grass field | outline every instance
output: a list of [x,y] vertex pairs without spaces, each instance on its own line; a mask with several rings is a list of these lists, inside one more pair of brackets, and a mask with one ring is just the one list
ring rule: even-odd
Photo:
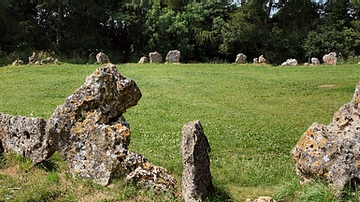
[[[153,163],[168,168],[177,179],[180,186],[182,169],[180,150],[181,128],[187,122],[199,119],[202,124],[212,149],[210,155],[213,180],[219,194],[212,201],[244,201],[248,198],[254,198],[265,195],[273,196],[280,186],[298,182],[290,152],[302,134],[314,121],[328,125],[332,120],[333,113],[343,105],[351,100],[356,85],[360,80],[360,67],[356,65],[347,65],[307,67],[303,66],[291,67],[282,67],[251,65],[221,64],[118,64],[117,67],[122,74],[135,80],[142,92],[143,96],[138,105],[128,110],[124,115],[132,127],[130,150],[143,154]],[[49,118],[58,104],[62,104],[66,97],[73,93],[99,65],[82,65],[65,64],[58,66],[27,66],[13,67],[9,66],[0,68],[0,111],[14,115]],[[34,177],[43,178],[37,185],[55,187],[53,192],[40,195],[40,200],[47,199],[51,201],[70,201],[85,198],[85,201],[143,201],[164,200],[175,201],[181,199],[155,195],[150,192],[141,192],[119,180],[109,187],[103,188],[86,181],[70,178],[66,172],[66,166],[57,155],[51,160],[60,166],[60,171],[47,171],[42,170],[28,171],[29,163],[22,159],[2,166],[0,170],[0,201],[11,200],[31,200],[37,192],[27,190],[26,185],[36,190],[31,183]],[[79,191],[82,198],[76,198]]]

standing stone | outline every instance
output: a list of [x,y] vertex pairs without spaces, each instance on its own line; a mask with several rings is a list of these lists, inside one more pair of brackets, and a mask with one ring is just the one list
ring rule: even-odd
[[38,54],[37,56],[36,52],[33,52],[31,56],[28,58],[29,62],[29,64],[35,64],[38,60],[39,62]]
[[240,64],[246,63],[247,56],[245,54],[241,53],[239,53],[236,57],[235,63],[242,63]]
[[16,60],[12,62],[12,66],[23,65],[24,64],[23,60]]
[[96,59],[99,64],[106,64],[110,62],[109,58],[105,53],[101,52],[100,52],[96,55]]
[[296,66],[298,63],[296,59],[287,59],[285,63],[284,61],[282,64],[282,66]]
[[182,178],[182,190],[183,196],[186,202],[201,201],[205,201],[206,197],[213,191],[212,179],[210,171],[210,164],[209,153],[211,149],[202,127],[200,121],[196,121],[190,122],[184,125],[182,129],[181,152],[183,163],[184,168]]
[[360,81],[356,87],[353,99],[348,103],[344,105],[334,114],[332,122],[328,126],[314,122],[300,138],[296,145],[291,152],[293,159],[296,163],[296,172],[301,178],[301,183],[304,184],[314,179],[323,179],[327,181],[333,189],[334,193],[338,196],[345,185],[354,180],[360,179],[360,115]]
[[88,63],[90,64],[94,64],[96,61],[96,56],[94,52],[91,52],[88,56]]
[[129,125],[122,115],[129,108],[136,105],[141,97],[141,93],[135,82],[131,79],[123,77],[118,71],[114,65],[110,64],[105,68],[98,68],[92,75],[88,76],[84,84],[65,100],[65,103],[57,107],[53,114],[47,122],[46,129],[46,134],[50,140],[51,146],[58,151],[60,155],[67,163],[72,174],[86,178],[90,178],[99,184],[103,185],[107,185],[114,174],[127,154],[127,149],[130,139],[130,132]]
[[253,63],[258,63],[258,58],[253,58]]
[[155,51],[156,52],[150,52],[149,55],[150,63],[159,63],[163,62],[163,59],[161,55],[159,54],[161,53],[159,53]]
[[122,167],[125,168],[125,173],[131,171],[126,177],[126,181],[134,182],[138,185],[147,187],[152,189],[159,193],[160,192],[170,192],[175,191],[176,181],[174,177],[170,173],[168,170],[160,166],[156,166],[152,164],[144,157],[140,154],[137,154],[133,152],[129,152],[125,159],[121,164]]
[[318,58],[313,58],[315,57],[311,58],[311,64],[317,66],[315,65],[320,65],[320,62]]
[[51,156],[55,152],[48,143],[48,139],[45,135],[45,127],[46,123],[44,119],[40,118],[32,118],[21,116],[14,116],[0,113],[0,144],[2,141],[2,147],[5,152],[14,152],[26,158],[32,159],[33,163],[39,163],[45,160]]
[[325,54],[322,59],[323,59],[324,63],[324,64],[331,65],[336,65],[337,61],[336,52],[330,52],[329,54]]
[[149,61],[149,60],[146,56],[142,56],[144,57],[141,57],[138,63],[142,63],[140,64],[144,63],[148,63]]
[[266,60],[264,56],[262,54],[260,57],[259,55],[258,62],[261,64],[266,64]]
[[41,60],[41,64],[55,63],[53,62],[56,60],[52,57],[48,57],[46,58]]
[[180,61],[180,55],[181,55],[179,50],[173,50],[169,51],[165,59],[167,62],[174,63],[179,63]]

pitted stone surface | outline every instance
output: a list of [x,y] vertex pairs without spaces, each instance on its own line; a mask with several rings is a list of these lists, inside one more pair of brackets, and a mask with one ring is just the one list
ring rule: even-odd
[[323,59],[324,64],[331,65],[336,65],[337,61],[337,57],[335,56],[337,56],[336,52],[330,52],[329,54],[325,54],[322,59]]
[[290,58],[292,59],[287,59],[286,61],[282,63],[282,66],[297,66],[298,65],[298,61],[295,59],[294,59]]
[[169,51],[165,59],[168,62],[172,63],[176,63],[180,62],[180,60],[181,52],[178,50],[173,50]]
[[260,55],[262,56],[259,56],[258,61],[260,64],[266,64],[266,57],[265,59],[264,55]]
[[151,52],[149,53],[149,57],[150,63],[159,63],[163,62],[163,59],[161,55],[156,50],[155,52]]
[[172,176],[168,170],[160,166],[156,166],[147,161],[145,162],[140,164],[136,167],[137,168],[127,175],[126,180],[135,182],[139,185],[142,185],[158,192],[166,192],[173,191],[175,190],[176,182],[175,178]]
[[207,196],[213,191],[212,179],[210,171],[210,160],[208,155],[211,150],[210,146],[202,128],[200,121],[196,121],[190,122],[184,125],[182,129],[181,152],[183,163],[184,170],[182,176],[182,190],[183,196],[186,202],[201,201],[205,201]]
[[240,53],[236,56],[235,63],[242,63],[240,64],[246,63],[247,56],[245,54],[241,53]]
[[84,84],[65,100],[64,104],[59,106],[47,122],[46,129],[46,133],[50,140],[51,146],[56,149],[68,164],[71,172],[75,175],[91,178],[100,184],[104,185],[108,184],[110,179],[116,171],[119,166],[121,160],[126,156],[130,138],[130,132],[129,125],[122,116],[127,109],[137,104],[141,97],[141,92],[133,80],[123,77],[118,71],[114,65],[110,64],[105,68],[98,68],[92,75],[88,76]]
[[346,184],[352,180],[356,180],[360,179],[360,90],[360,81],[357,85],[353,98],[350,102],[344,105],[334,114],[333,120],[328,126],[317,123],[312,124],[306,132],[301,137],[296,146],[292,149],[291,154],[296,164],[296,169],[297,173],[301,178],[301,183],[303,184],[315,178],[325,179],[329,182],[333,189],[335,194],[339,194]]
[[318,58],[313,57],[312,59],[311,57],[311,64],[314,65],[320,65],[320,62]]
[[110,62],[110,60],[108,56],[104,53],[103,52],[99,52],[96,56],[96,59],[99,64],[106,64]]
[[14,116],[6,114],[0,113],[0,142],[1,146],[6,153],[11,151],[23,156],[23,157],[32,159],[33,163],[37,163],[41,162],[51,156],[55,152],[49,145],[45,136],[45,128],[46,122],[41,118],[32,118],[21,116]]
[[133,80],[123,77],[118,71],[114,65],[110,64],[105,68],[99,68],[87,78],[84,84],[65,100],[64,104],[58,106],[49,120],[45,122],[42,118],[31,118],[19,116],[15,117],[10,115],[0,114],[0,152],[12,150],[26,157],[32,157],[35,164],[45,160],[53,154],[55,150],[59,152],[60,156],[67,162],[70,172],[75,176],[91,179],[97,183],[105,186],[109,184],[111,179],[126,176],[126,179],[144,185],[157,191],[166,191],[173,190],[176,185],[176,181],[165,168],[153,165],[142,155],[129,151],[128,147],[130,143],[130,128],[123,115],[127,109],[137,104],[141,97],[141,92]]
[[139,63],[143,64],[144,63],[149,63],[149,59],[145,56],[144,56],[140,58],[138,62]]

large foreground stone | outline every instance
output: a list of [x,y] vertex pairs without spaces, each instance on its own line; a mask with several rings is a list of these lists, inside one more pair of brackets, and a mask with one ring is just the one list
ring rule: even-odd
[[211,149],[202,127],[200,121],[196,121],[190,122],[184,125],[182,131],[181,149],[181,153],[183,161],[183,166],[184,168],[182,176],[182,190],[183,196],[186,202],[205,201],[206,197],[213,191],[212,179],[210,171],[210,164],[209,153]]
[[46,138],[45,133],[45,128],[46,122],[41,118],[32,118],[21,116],[14,116],[6,114],[0,113],[0,144],[2,144],[0,147],[6,152],[14,152],[26,158],[32,159],[33,163],[39,163],[45,160],[52,155],[54,151],[49,145]]
[[296,169],[297,173],[301,178],[301,183],[303,184],[313,179],[324,179],[328,181],[332,187],[335,194],[339,195],[344,186],[353,180],[360,180],[360,90],[360,81],[357,85],[353,98],[350,102],[344,105],[334,114],[333,120],[328,126],[314,122],[305,133],[301,137],[296,146],[292,149],[291,154],[296,164]]
[[134,81],[124,77],[119,73],[114,65],[110,64],[105,68],[98,68],[92,75],[88,76],[85,83],[70,96],[66,99],[64,104],[58,106],[54,113],[47,122],[46,129],[46,134],[50,140],[50,145],[58,151],[62,158],[67,162],[72,174],[93,179],[98,183],[106,186],[118,167],[127,154],[127,147],[130,141],[130,132],[129,125],[122,115],[129,108],[137,104],[141,97],[141,92]]
[[53,154],[56,150],[67,163],[72,175],[91,179],[101,185],[107,186],[113,178],[124,177],[128,180],[145,186],[161,192],[175,190],[176,181],[171,175],[169,171],[162,167],[153,165],[142,155],[129,151],[128,147],[130,143],[130,128],[123,115],[127,109],[137,104],[141,97],[141,92],[134,81],[121,75],[114,65],[110,64],[105,68],[99,68],[87,78],[84,84],[65,100],[64,104],[58,106],[49,120],[45,122],[42,118],[31,118],[20,116],[13,116],[0,113],[0,153],[9,151],[13,151],[25,157],[33,158],[34,164],[45,160]]

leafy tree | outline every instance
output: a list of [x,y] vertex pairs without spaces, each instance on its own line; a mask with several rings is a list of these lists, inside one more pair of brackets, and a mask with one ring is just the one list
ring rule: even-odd
[[244,5],[236,10],[231,15],[225,26],[224,25],[221,31],[222,33],[222,42],[220,46],[220,53],[224,54],[230,60],[234,60],[236,54],[241,52],[248,56],[248,58],[255,58],[264,53],[263,52],[266,48],[267,37],[271,37],[267,33],[267,29],[264,25],[264,20],[266,17],[266,13],[263,9],[261,4],[251,4],[249,5]]
[[356,32],[351,28],[343,28],[343,30],[339,31],[333,26],[321,26],[316,30],[310,31],[303,45],[306,52],[307,58],[314,57],[322,58],[323,55],[333,51],[336,52],[345,59],[356,54],[359,54],[360,42],[360,34]]

